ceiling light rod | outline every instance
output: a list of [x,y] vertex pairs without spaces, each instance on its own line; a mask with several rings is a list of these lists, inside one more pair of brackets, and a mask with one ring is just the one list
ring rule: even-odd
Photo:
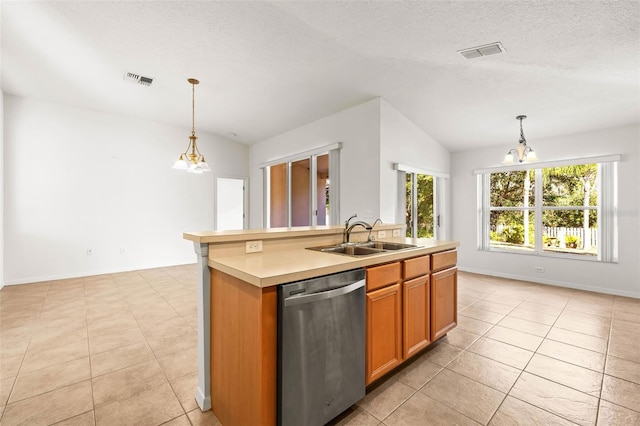
[[529,162],[533,162],[538,160],[536,154],[532,148],[528,146],[523,132],[522,121],[528,117],[525,115],[520,115],[515,118],[520,121],[520,136],[519,143],[517,148],[510,149],[504,159],[503,164],[507,165],[509,164],[513,164],[517,157],[518,163]]
[[185,170],[190,173],[202,174],[211,170],[204,157],[199,151],[197,147],[197,137],[195,133],[195,85],[199,84],[198,80],[193,78],[189,78],[188,81],[192,86],[192,129],[191,134],[189,137],[189,144],[187,148],[179,157],[173,166],[174,169]]

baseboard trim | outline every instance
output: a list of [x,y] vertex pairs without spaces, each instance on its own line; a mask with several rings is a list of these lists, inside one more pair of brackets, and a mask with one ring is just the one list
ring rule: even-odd
[[43,282],[76,278],[119,273],[151,269],[176,266],[181,266],[195,264],[195,262],[187,262],[187,263],[143,265],[135,267],[118,268],[101,270],[96,270],[63,274],[59,274],[47,276],[33,277],[26,279],[9,280],[4,282],[0,289],[6,285],[18,285]]
[[524,276],[513,274],[509,274],[493,271],[484,270],[475,268],[469,268],[458,265],[458,270],[460,271],[484,275],[530,282],[541,284],[574,289],[594,292],[640,299],[640,293],[631,292],[601,287],[584,285],[577,283],[539,278],[535,278],[528,276]]

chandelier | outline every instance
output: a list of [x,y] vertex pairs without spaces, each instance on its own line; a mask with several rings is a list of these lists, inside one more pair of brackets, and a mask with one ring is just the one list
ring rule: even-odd
[[519,142],[517,148],[509,150],[502,163],[506,165],[515,163],[514,162],[516,158],[519,163],[528,162],[532,162],[537,161],[537,157],[533,149],[527,145],[522,126],[522,120],[528,117],[525,115],[520,115],[515,118],[520,121],[520,137]]
[[180,170],[185,170],[190,173],[201,174],[210,171],[210,167],[206,162],[204,156],[199,151],[197,147],[197,137],[195,134],[195,85],[199,84],[198,80],[193,78],[189,78],[188,81],[192,86],[192,129],[191,134],[189,137],[189,144],[186,150],[180,154],[178,159],[174,164],[172,168]]

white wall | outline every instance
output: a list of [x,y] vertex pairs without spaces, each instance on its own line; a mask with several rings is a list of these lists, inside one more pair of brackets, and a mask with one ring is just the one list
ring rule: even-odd
[[365,221],[365,210],[373,211],[375,217],[379,217],[380,194],[379,183],[380,98],[364,103],[252,145],[250,151],[250,228],[262,228],[263,183],[261,170],[259,164],[305,151],[339,142],[343,143],[340,161],[341,192],[340,197],[341,221],[355,213]]
[[[401,163],[414,167],[447,174],[450,172],[450,153],[431,137],[402,114],[385,100],[381,100],[381,128],[380,195],[381,201],[380,216],[384,221],[392,223],[404,223],[405,219],[404,212],[397,209],[398,201],[403,194],[398,194],[399,188],[404,188],[404,181],[400,182],[400,173],[392,168],[394,163]],[[442,207],[444,220],[443,227],[448,228],[447,211],[448,200],[446,198]],[[449,185],[447,181],[446,186],[449,192]],[[445,230],[445,237],[450,234]]]
[[[6,284],[20,283],[195,262],[192,243],[182,239],[182,232],[213,229],[214,185],[216,175],[248,176],[248,147],[215,135],[198,132],[199,146],[214,171],[208,174],[194,175],[172,169],[171,165],[188,143],[189,130],[134,118],[78,109],[36,100],[4,95],[5,169],[4,259]],[[92,249],[92,256],[85,254],[88,248]],[[126,248],[126,254],[120,254],[120,248]]]
[[[472,170],[499,165],[510,145],[453,153],[451,165],[453,222],[453,239],[460,242],[458,261],[460,269],[475,272],[615,294],[640,297],[640,229],[640,126],[627,126],[586,133],[569,135],[541,140],[532,140],[528,143],[535,149],[539,158],[543,160],[555,160],[603,155],[622,154],[622,161],[618,164],[619,190],[618,220],[619,234],[619,260],[617,264],[481,251],[477,250],[476,226],[477,222],[476,179]],[[545,273],[534,272],[534,266],[544,266]]]
[[0,290],[4,285],[4,113],[3,115],[4,107],[4,94],[2,90],[0,90]]

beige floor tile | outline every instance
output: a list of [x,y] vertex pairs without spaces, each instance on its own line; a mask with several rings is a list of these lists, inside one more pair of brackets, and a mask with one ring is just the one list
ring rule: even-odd
[[462,352],[462,349],[455,347],[444,342],[439,342],[435,344],[424,353],[424,358],[429,361],[440,366],[445,367],[449,363],[457,356]]
[[73,326],[63,327],[56,329],[47,330],[47,332],[33,334],[29,346],[29,350],[42,350],[51,348],[57,346],[72,344],[78,342],[86,342],[88,338],[86,323],[84,320],[80,323],[75,323],[75,318],[74,321]]
[[635,383],[640,385],[640,364],[630,361],[612,356],[608,356],[605,368],[605,374]]
[[613,316],[616,320],[617,319],[635,323],[640,324],[640,313],[636,312],[631,312],[627,311],[615,310]]
[[0,406],[5,406],[8,400],[10,395],[16,378],[14,377],[9,377],[0,379]]
[[215,415],[212,410],[207,411],[203,413],[200,409],[196,409],[187,413],[188,418],[193,426],[220,426],[221,424]]
[[601,353],[606,353],[607,349],[608,339],[605,339],[581,333],[553,327],[547,336],[547,339],[553,340]]
[[557,316],[563,311],[563,307],[557,306],[553,306],[548,304],[544,304],[530,301],[526,301],[517,306],[518,308],[541,313],[548,315],[553,315]]
[[611,329],[625,331],[640,334],[640,324],[633,322],[623,320],[614,318],[612,321]]
[[506,394],[511,388],[520,374],[521,370],[515,368],[488,358],[481,356],[471,352],[466,351],[461,354],[446,367],[448,369]]
[[140,320],[140,328],[146,338],[161,338],[178,336],[196,332],[176,313],[173,317],[161,321],[153,320],[149,321],[145,320]]
[[434,378],[421,389],[420,392],[431,398],[436,400],[454,410],[482,424],[487,424],[501,403],[505,396],[505,394],[454,372],[444,369]]
[[198,366],[197,351],[194,349],[189,349],[184,351],[178,352],[158,358],[157,360],[166,376],[170,380],[187,375],[198,370]]
[[482,300],[487,301],[498,303],[515,309],[518,305],[524,301],[522,298],[513,298],[507,297],[497,294],[491,294]]
[[356,404],[360,407],[376,418],[382,421],[410,397],[416,390],[398,381],[394,377],[387,380],[372,390],[361,400]]
[[535,335],[540,337],[544,337],[548,333],[551,328],[550,326],[536,322],[509,316],[507,316],[497,324],[500,326],[516,330]]
[[9,402],[11,403],[54,390],[63,387],[91,379],[90,378],[89,357],[47,367],[30,373],[19,374],[15,382]]
[[604,374],[539,354],[535,354],[527,366],[525,371],[572,388],[596,397],[600,397],[601,386]]
[[95,420],[94,411],[92,410],[82,414],[68,419],[61,422],[55,424],[54,426],[95,426]]
[[547,325],[553,325],[556,321],[558,319],[558,315],[552,315],[536,311],[533,311],[529,309],[524,309],[518,307],[511,311],[508,316],[535,322]]
[[377,419],[368,413],[363,409],[357,406],[352,406],[327,424],[327,426],[377,426],[383,424]]
[[[447,425],[476,426],[480,424],[476,422],[441,403],[419,392],[412,396],[388,417],[383,423],[388,426],[414,426]],[[354,425],[359,425],[362,423],[353,423]]]
[[421,388],[431,379],[442,370],[442,366],[433,363],[429,361],[424,357],[421,357],[411,362],[394,375],[394,378],[407,385],[417,390]]
[[156,360],[130,367],[92,379],[93,393],[96,408],[105,406],[131,397],[147,389],[151,389],[166,383],[167,381]]
[[[569,297],[559,294],[553,294],[558,292],[558,287],[541,287],[539,291],[537,291],[527,298],[526,301],[531,303],[540,304],[551,307],[562,309],[566,306],[570,299]],[[562,290],[559,291],[562,293]]]
[[612,330],[609,345],[608,354],[614,356],[638,363],[640,363],[640,339],[638,339],[636,334],[624,331],[616,330]]
[[640,412],[640,385],[635,383],[620,379],[611,376],[605,375],[602,387],[602,399],[612,403],[635,411]]
[[131,345],[144,343],[147,341],[139,328],[133,328],[128,330],[112,333],[90,338],[89,341],[89,348],[92,355]]
[[482,337],[467,349],[469,351],[494,360],[518,369],[524,369],[526,365],[534,354],[534,352],[515,346],[495,340],[483,337]]
[[563,418],[513,397],[508,395],[488,425],[494,426],[520,426],[543,425],[549,425],[570,426],[575,424]]
[[2,380],[13,377],[17,376],[19,370],[24,357],[24,355],[19,355],[15,356],[0,356],[0,379]]
[[191,426],[191,424],[186,414],[183,415],[178,417],[166,423],[163,423],[163,426]]
[[171,388],[166,381],[165,383],[149,388],[126,399],[111,403],[100,407],[96,407],[95,411],[96,423],[97,426],[127,425],[146,426],[155,426],[166,422],[184,414],[181,406]]
[[174,391],[185,412],[188,412],[198,407],[195,398],[196,388],[198,384],[198,379],[197,370],[195,372],[170,380],[170,384]]
[[2,421],[3,426],[7,426],[23,424],[34,425],[49,425],[78,415],[93,409],[93,405],[90,381],[85,381],[17,402],[6,406]]
[[484,299],[475,303],[473,306],[477,308],[505,315],[512,311],[515,307]]
[[443,343],[444,342],[461,349],[465,349],[481,336],[461,329],[455,328],[447,333],[446,336],[441,339]]
[[564,311],[559,317],[559,319],[566,319],[579,322],[584,322],[590,324],[602,326],[606,327],[610,327],[611,322],[611,318],[601,316],[597,315],[579,312],[571,311]]
[[507,328],[500,326],[496,326],[484,335],[489,338],[520,347],[527,350],[535,351],[543,340],[543,338],[538,336]]
[[554,324],[554,328],[559,328],[576,332],[606,339],[609,337],[610,327],[605,325],[591,324],[586,322],[578,321],[571,320],[564,317],[560,317]]
[[127,330],[129,329],[138,327],[138,324],[131,313],[127,313],[115,318],[88,322],[88,331],[89,337],[93,337]]
[[183,335],[154,338],[147,338],[148,343],[157,358],[174,353],[191,349],[194,350],[197,346],[197,335],[194,331],[190,331]]
[[565,386],[531,374],[524,371],[509,394],[514,397],[578,424],[585,425],[591,425],[595,424],[598,406],[598,398],[583,393]]
[[608,402],[604,400],[600,400],[600,405],[597,424],[600,426],[621,426],[636,425],[640,424],[640,413]]
[[505,315],[482,309],[476,307],[472,305],[460,313],[460,315],[472,318],[478,320],[494,324],[498,323]]
[[154,355],[149,347],[146,343],[142,343],[121,347],[113,350],[91,355],[91,371],[92,377],[96,377],[108,373],[134,365],[146,362],[154,359]]
[[458,321],[457,328],[479,335],[484,335],[487,331],[493,327],[493,324],[460,315],[458,315]]
[[604,369],[605,355],[600,353],[555,341],[551,340],[545,339],[539,348],[537,352],[543,355],[596,371],[603,372]]
[[21,373],[25,373],[59,364],[61,364],[81,358],[88,357],[89,353],[88,348],[88,340],[84,339],[71,343],[47,349],[39,348],[33,350],[29,348],[26,354],[20,370]]

